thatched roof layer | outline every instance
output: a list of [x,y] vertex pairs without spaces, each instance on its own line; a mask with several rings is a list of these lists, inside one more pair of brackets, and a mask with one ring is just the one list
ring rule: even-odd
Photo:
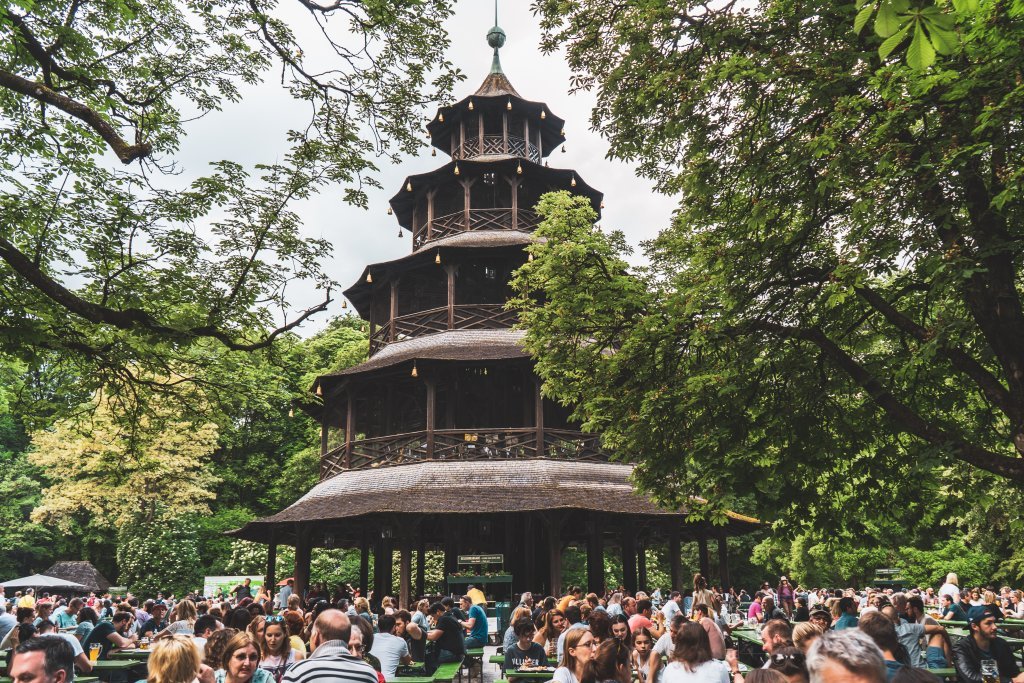
[[52,576],[83,585],[90,591],[104,592],[112,585],[89,561],[62,561],[54,564],[43,573],[48,576]]
[[[346,471],[318,484],[297,502],[275,515],[252,522],[231,534],[237,537],[256,541],[265,540],[270,525],[339,520],[355,521],[361,516],[384,513],[421,515],[466,513],[471,514],[578,509],[633,515],[684,518],[685,510],[665,510],[635,491],[630,481],[633,466],[627,464],[541,459],[462,462],[458,461],[429,461],[372,469]],[[752,530],[758,521],[732,512],[729,525],[735,529]],[[466,491],[472,491],[473,507],[465,506]]]

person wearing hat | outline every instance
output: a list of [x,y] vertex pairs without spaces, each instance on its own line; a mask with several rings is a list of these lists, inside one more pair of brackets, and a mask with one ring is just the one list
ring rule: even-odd
[[1012,651],[1007,643],[996,635],[996,619],[985,606],[972,606],[966,614],[971,636],[959,639],[954,645],[954,661],[959,681],[970,683],[982,683],[981,664],[983,660],[995,660],[998,667],[1000,682],[1005,683],[1024,683],[1024,676],[1017,665]]
[[794,589],[789,582],[787,576],[781,576],[780,581],[776,589],[776,599],[780,608],[785,612],[787,619],[792,617],[793,612],[795,608],[795,593]]

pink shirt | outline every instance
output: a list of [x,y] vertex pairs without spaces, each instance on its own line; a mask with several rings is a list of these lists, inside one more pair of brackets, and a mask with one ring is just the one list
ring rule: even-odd
[[763,611],[760,603],[754,600],[749,607],[747,617],[750,618],[756,618],[760,619]]
[[635,614],[629,618],[628,625],[630,632],[632,632],[639,628],[644,628],[651,629],[653,626],[653,622],[642,614]]

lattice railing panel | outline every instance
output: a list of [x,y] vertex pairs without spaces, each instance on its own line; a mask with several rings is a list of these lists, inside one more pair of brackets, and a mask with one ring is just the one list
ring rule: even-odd
[[435,430],[432,436],[424,431],[354,441],[351,445],[350,468],[345,467],[345,447],[329,452],[321,461],[321,481],[348,469],[363,469],[430,460],[515,460],[541,457],[553,459],[592,461],[608,461],[607,455],[600,450],[598,437],[569,430],[547,430],[543,432],[544,447],[541,453],[537,452],[537,430],[532,428],[511,428],[507,429],[473,429]]
[[471,159],[479,156],[498,155],[510,155],[528,159],[536,163],[540,163],[541,159],[540,153],[537,147],[523,138],[515,136],[507,136],[507,148],[505,136],[499,135],[484,135],[482,149],[480,136],[468,137],[464,144],[457,149],[457,156],[462,159]]
[[454,310],[454,329],[499,329],[512,327],[518,320],[515,310],[506,310],[502,304],[479,304],[477,305],[468,305],[456,306]]
[[395,333],[395,342],[444,331],[448,329],[448,307],[440,307],[398,317],[394,319]]

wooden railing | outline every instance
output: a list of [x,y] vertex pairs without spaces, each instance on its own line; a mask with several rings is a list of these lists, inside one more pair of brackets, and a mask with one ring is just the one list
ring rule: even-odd
[[472,429],[423,431],[358,440],[329,452],[321,459],[320,480],[325,480],[343,471],[381,467],[391,465],[437,460],[517,460],[542,458],[581,461],[608,461],[607,454],[601,450],[597,436],[569,430],[542,430],[543,448],[537,449],[537,431],[534,427],[508,429]]
[[456,156],[461,159],[471,159],[478,156],[495,155],[510,155],[525,158],[537,163],[541,162],[540,150],[533,144],[521,137],[497,135],[484,135],[481,144],[481,138],[477,136],[466,139],[464,144],[456,148]]
[[435,218],[430,225],[429,238],[426,223],[414,233],[414,248],[418,248],[430,241],[469,231],[490,230],[513,230],[525,232],[532,232],[540,225],[540,218],[534,211],[526,209],[494,208],[490,209],[469,209],[467,222],[467,211],[458,211]]
[[449,316],[449,307],[440,307],[397,317],[375,329],[370,338],[370,354],[372,355],[390,343],[450,330],[503,329],[512,327],[518,320],[515,311],[506,310],[502,304],[465,304],[454,306]]

